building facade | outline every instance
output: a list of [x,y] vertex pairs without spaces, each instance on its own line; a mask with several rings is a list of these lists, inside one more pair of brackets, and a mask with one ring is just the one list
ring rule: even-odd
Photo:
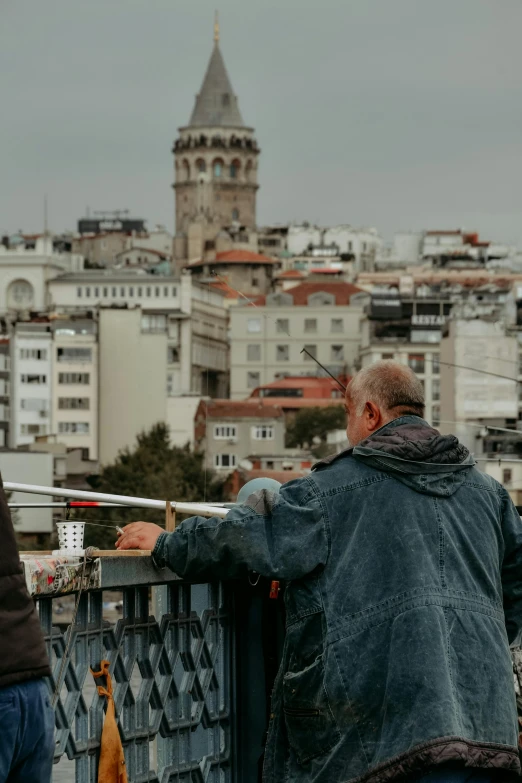
[[245,399],[256,388],[288,376],[320,376],[325,374],[313,359],[315,358],[335,376],[351,374],[359,352],[361,334],[360,327],[367,296],[350,283],[305,283],[285,291],[255,300],[255,306],[238,304],[230,309],[231,359],[231,399]]

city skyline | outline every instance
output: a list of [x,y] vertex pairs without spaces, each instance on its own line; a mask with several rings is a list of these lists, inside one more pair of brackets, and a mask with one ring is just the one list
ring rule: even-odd
[[[457,8],[447,0],[436,4],[398,0],[391,7],[382,0],[315,5],[291,0],[245,8],[235,0],[220,3],[222,50],[245,123],[254,127],[262,150],[258,218],[260,224],[297,220],[376,226],[388,239],[394,231],[460,227],[479,230],[484,237],[522,245],[517,184],[522,174],[521,105],[517,80],[521,57],[515,42],[522,9],[513,0],[503,0],[500,8],[482,0],[461,0]],[[214,8],[207,0],[197,5],[154,0],[147,4],[118,0],[73,7],[61,0],[50,0],[45,18],[39,18],[34,0],[3,5],[0,63],[10,78],[3,90],[8,107],[0,133],[5,156],[0,193],[0,231],[42,230],[44,194],[48,196],[50,229],[73,229],[85,210],[126,208],[173,231],[172,158],[170,151],[178,127],[187,124],[211,52]]]

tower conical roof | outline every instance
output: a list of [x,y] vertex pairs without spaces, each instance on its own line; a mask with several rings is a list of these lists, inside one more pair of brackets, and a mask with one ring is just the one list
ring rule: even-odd
[[244,123],[239,110],[237,98],[234,93],[217,40],[216,39],[200,92],[197,96],[194,108],[190,119],[189,126],[201,126],[244,127]]

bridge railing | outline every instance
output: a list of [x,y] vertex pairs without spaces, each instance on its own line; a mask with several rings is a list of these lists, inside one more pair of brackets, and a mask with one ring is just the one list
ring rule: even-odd
[[[160,570],[146,557],[103,557],[91,561],[89,575],[71,571],[47,575],[36,567],[25,564],[28,583],[41,581],[44,587],[33,589],[52,665],[49,687],[55,701],[56,745],[53,782],[96,783],[105,698],[99,695],[90,669],[99,670],[101,660],[109,660],[116,712],[123,744],[129,782],[156,781],[227,783],[257,779],[255,769],[245,775],[239,771],[243,764],[238,754],[237,701],[241,689],[236,661],[236,621],[232,586],[215,583],[192,585],[182,581],[167,569]],[[45,592],[45,580],[59,580],[52,594]]]

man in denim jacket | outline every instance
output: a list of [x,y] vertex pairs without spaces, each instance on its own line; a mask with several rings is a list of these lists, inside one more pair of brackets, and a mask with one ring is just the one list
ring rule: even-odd
[[225,519],[190,518],[169,535],[152,525],[137,522],[126,527],[117,547],[152,549],[156,562],[191,580],[245,578],[251,570],[269,578],[286,580],[287,633],[282,664],[274,687],[272,715],[264,767],[265,783],[347,783],[353,781],[383,782],[406,777],[415,780],[428,774],[430,781],[488,780],[520,775],[516,704],[509,646],[522,626],[522,522],[503,486],[478,470],[470,453],[454,436],[442,436],[424,420],[423,385],[408,368],[392,362],[380,362],[358,373],[349,386],[346,401],[350,449],[317,463],[311,475],[285,484],[277,496],[266,489],[251,496],[244,506],[233,509]]

